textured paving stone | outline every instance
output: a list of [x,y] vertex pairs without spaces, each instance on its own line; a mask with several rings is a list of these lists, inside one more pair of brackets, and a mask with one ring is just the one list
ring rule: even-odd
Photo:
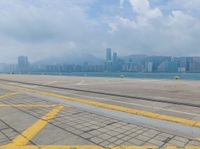
[[139,146],[143,144],[144,144],[144,142],[138,139],[134,138],[133,138],[128,141],[128,142],[134,145],[138,145]]
[[140,135],[136,137],[138,139],[143,141],[147,141],[151,138],[141,135]]
[[102,134],[98,136],[100,138],[106,140],[110,138],[111,138],[111,136],[107,134]]
[[[200,142],[193,140],[190,138],[179,136],[169,133],[164,132],[161,130],[146,127],[140,126],[142,125],[128,123],[120,120],[89,112],[73,107],[65,107],[54,119],[50,120],[48,124],[35,136],[33,138],[29,144],[33,143],[39,145],[51,145],[55,144],[64,145],[90,145],[92,144],[104,146],[113,145],[113,146],[124,145],[156,145],[162,147],[162,146],[171,145],[181,146],[192,145],[200,146]],[[22,131],[29,127],[41,117],[50,111],[53,108],[21,108],[19,109],[11,107],[7,108],[0,108],[0,144],[7,144],[14,138],[19,134],[17,133]],[[56,104],[54,103],[43,99],[32,97],[27,95],[21,94],[11,98],[6,98],[4,102],[8,104]],[[16,131],[11,128],[14,128],[18,131]],[[8,125],[4,124],[5,121]]]
[[94,137],[90,134],[88,133],[84,133],[80,135],[82,137],[86,139],[88,139]]
[[0,121],[0,130],[7,128],[9,127],[4,123]]
[[188,139],[182,137],[176,136],[172,139],[182,142],[186,142],[185,143],[189,141]]
[[171,140],[167,143],[180,147],[184,147],[186,144],[187,143],[175,140]]
[[5,144],[9,143],[9,141],[8,137],[6,137],[1,131],[0,133],[0,144]]
[[153,144],[157,146],[161,146],[164,145],[164,142],[154,139],[149,140],[148,142]]
[[200,146],[200,141],[196,141],[192,140],[193,141],[189,141],[187,145],[190,146]]
[[99,144],[104,141],[103,140],[103,139],[96,137],[92,138],[90,140],[95,143],[98,144]]
[[110,145],[110,142],[106,141],[104,141],[98,145],[105,146],[106,147]]

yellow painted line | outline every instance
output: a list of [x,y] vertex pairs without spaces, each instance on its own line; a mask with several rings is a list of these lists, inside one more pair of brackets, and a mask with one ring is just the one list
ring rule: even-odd
[[1,99],[12,96],[19,94],[21,93],[18,92],[8,92],[10,93],[6,93],[2,95],[0,95],[0,99]]
[[[80,146],[66,146],[58,145],[40,146],[36,146],[28,145],[26,146],[15,146],[13,149],[158,149],[158,147],[152,146],[129,146],[113,147],[105,147],[89,145],[87,147],[86,145]],[[0,149],[10,149],[12,148],[5,148],[6,147],[10,147],[8,146],[4,146],[4,148],[2,148],[0,146]]]
[[[75,146],[70,145],[70,146],[59,145],[55,145],[39,146],[28,145],[24,146],[12,146],[12,147],[9,145],[3,145],[5,146],[0,146],[0,149],[157,149],[160,147],[152,146],[118,146],[114,147],[110,146],[106,147],[96,146],[91,145],[89,146],[85,145],[79,146],[73,145]],[[199,149],[200,147],[198,146],[190,146],[182,147],[170,146],[166,146],[168,147],[163,147],[160,149]]]
[[168,147],[164,147],[160,149],[200,149],[200,146],[188,146],[184,147],[170,146],[166,146]]
[[149,112],[141,110],[134,109],[121,106],[108,104],[99,102],[93,101],[87,99],[77,98],[61,95],[55,93],[42,91],[30,89],[28,88],[24,88],[19,86],[15,86],[3,84],[0,84],[2,86],[8,87],[11,88],[20,89],[27,92],[35,93],[49,96],[62,99],[69,100],[82,103],[99,107],[115,110],[129,113],[137,115],[139,115],[151,118],[157,119],[174,122],[190,126],[200,127],[200,121],[190,120],[182,118],[172,116],[157,114],[158,113]]
[[30,140],[47,124],[49,120],[53,119],[58,113],[59,112],[64,108],[64,105],[59,105],[57,106],[52,110],[36,122],[30,127],[28,128],[24,131],[18,136],[14,139],[10,145],[10,147],[17,146],[21,146],[26,145],[29,141]]
[[196,138],[197,141],[200,141],[200,138]]
[[28,107],[33,107],[38,108],[36,107],[41,108],[39,107],[44,108],[52,107],[57,106],[55,104],[51,105],[44,105],[40,104],[42,105],[27,104],[0,104],[0,107],[25,107],[30,108]]

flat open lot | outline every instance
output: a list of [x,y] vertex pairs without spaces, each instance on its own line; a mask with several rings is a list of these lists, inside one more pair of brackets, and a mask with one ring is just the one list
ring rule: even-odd
[[[133,108],[139,109],[147,111],[154,112],[161,114],[166,114],[168,115],[181,117],[189,119],[200,120],[200,98],[199,100],[200,94],[199,90],[200,88],[200,81],[173,80],[164,80],[142,79],[116,78],[87,77],[79,77],[57,76],[35,75],[5,75],[1,74],[0,79],[2,79],[32,83],[57,87],[63,87],[75,89],[81,89],[85,90],[118,94],[123,95],[129,95],[135,97],[139,97],[153,99],[157,100],[162,102],[153,102],[149,100],[137,100],[137,98],[127,98],[115,96],[110,96],[99,94],[94,94],[86,92],[82,92],[70,90],[62,90],[54,88],[43,87],[35,85],[17,84],[22,86],[27,87],[49,91],[53,91],[57,93],[74,97],[79,97],[101,102]],[[168,101],[192,104],[197,105],[197,107],[180,105],[181,104],[171,104],[164,101]]]
[[[44,87],[13,82],[1,81],[0,84],[0,148],[34,148],[38,149],[42,148],[49,149],[60,148],[58,149],[73,148],[97,148],[125,146],[132,146],[132,148],[140,146],[143,148],[164,148],[167,146],[177,146],[181,147],[192,146],[200,146],[200,128],[199,124],[200,108],[190,106],[176,105],[168,103],[155,102],[130,98],[124,98],[77,91]],[[46,76],[16,75],[0,75],[1,79],[13,80],[25,82],[36,83],[56,86],[60,86],[90,90],[94,90],[134,95],[151,97],[160,98],[163,100],[182,100],[188,102],[194,102],[199,105],[198,96],[199,81],[193,81],[157,80],[148,80],[113,78],[66,77]],[[173,85],[177,86],[171,95]],[[183,84],[186,86],[185,90]]]
[[189,102],[196,103],[200,104],[200,99],[199,101],[200,93],[199,91],[200,87],[200,81],[177,80],[165,80],[143,79],[121,78],[114,78],[92,77],[84,77],[62,76],[57,76],[35,75],[5,75],[1,74],[0,79],[4,79],[15,80],[25,82],[29,82],[41,84],[57,86],[62,87],[67,87],[81,89],[99,91],[104,91],[108,92],[121,94],[126,95],[131,95],[145,97],[149,97],[162,100],[173,100]]

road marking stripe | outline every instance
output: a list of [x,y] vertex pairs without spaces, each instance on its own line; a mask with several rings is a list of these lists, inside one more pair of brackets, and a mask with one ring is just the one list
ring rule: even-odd
[[58,113],[59,112],[64,108],[64,105],[59,105],[57,106],[52,110],[36,122],[30,127],[28,128],[24,131],[12,141],[11,146],[21,146],[26,145],[29,141],[30,140],[47,124],[49,120],[53,119]]
[[[5,146],[0,146],[0,149],[157,149],[161,147],[151,146],[114,146],[116,147],[111,146],[105,147],[88,145],[87,147],[87,145],[77,146],[72,146],[56,145],[39,146],[28,145],[24,146],[11,146],[14,147],[15,148],[10,148],[12,147],[8,145],[3,145]],[[199,149],[200,147],[198,146],[192,146],[180,147],[172,146],[168,146],[166,147],[162,147],[162,149]]]
[[[16,149],[158,149],[158,147],[154,146],[124,146],[116,147],[118,146],[114,147],[110,146],[111,147],[104,147],[92,145],[74,146],[70,146],[58,145],[54,145],[40,146],[36,146],[28,145],[26,146],[17,146],[13,148]],[[4,148],[0,146],[0,149],[12,149],[10,148],[6,148],[6,146],[4,146]],[[174,147],[173,149],[175,149]]]
[[55,83],[59,81],[50,81],[52,82],[48,82],[41,84],[44,85],[50,85]]
[[18,92],[8,92],[10,93],[6,93],[2,95],[0,95],[0,99],[1,99],[12,96],[19,94],[21,93]]
[[94,101],[88,100],[89,99],[76,98],[62,95],[50,92],[41,91],[37,90],[33,90],[28,88],[24,88],[19,86],[15,86],[4,84],[0,84],[2,86],[8,87],[11,88],[20,89],[24,91],[34,93],[50,96],[57,98],[74,101],[78,102],[95,106],[110,109],[125,112],[137,115],[139,115],[151,118],[157,119],[174,122],[190,126],[200,127],[200,121],[190,120],[182,118],[171,116],[159,114],[151,112],[149,112],[141,110],[133,109],[121,106],[108,104]]
[[200,138],[196,138],[197,141],[200,141]]
[[55,104],[49,105],[36,105],[32,104],[34,105],[30,104],[0,104],[0,107],[28,107],[26,108],[31,107],[37,107],[35,108],[40,107],[44,108],[46,107],[49,108],[47,107],[52,107],[57,106]]

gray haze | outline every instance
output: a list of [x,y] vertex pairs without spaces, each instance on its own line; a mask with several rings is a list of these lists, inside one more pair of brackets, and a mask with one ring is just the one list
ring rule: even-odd
[[110,47],[123,56],[131,54],[163,55],[182,56],[200,55],[200,4],[200,0],[113,0],[0,0],[0,48],[1,52],[0,57],[0,62],[4,62],[15,63],[18,55],[27,55],[32,62],[51,57],[57,57],[70,54],[70,58],[77,55],[88,54],[92,54],[97,57],[103,58],[105,54],[105,48]]

